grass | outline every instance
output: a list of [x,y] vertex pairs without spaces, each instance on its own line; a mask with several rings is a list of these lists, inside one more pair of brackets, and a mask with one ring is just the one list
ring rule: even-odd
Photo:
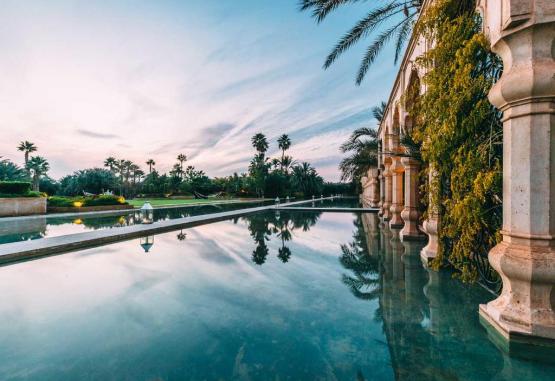
[[249,201],[253,200],[239,199],[176,199],[154,198],[141,198],[139,199],[135,199],[127,200],[127,202],[137,208],[140,208],[147,200],[153,207],[162,206],[167,206],[199,204],[224,203],[228,202]]

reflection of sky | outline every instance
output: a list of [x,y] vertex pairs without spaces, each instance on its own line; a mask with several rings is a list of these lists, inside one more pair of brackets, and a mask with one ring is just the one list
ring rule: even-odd
[[21,162],[22,156],[14,147],[23,139],[34,141],[52,164],[52,175],[57,178],[77,169],[101,165],[102,160],[109,155],[130,159],[142,165],[151,156],[162,171],[169,170],[178,152],[187,153],[192,163],[214,177],[245,170],[252,152],[248,138],[257,132],[265,132],[272,141],[270,154],[277,154],[276,137],[285,131],[293,140],[291,154],[297,159],[310,161],[329,179],[337,179],[338,146],[354,128],[375,124],[368,109],[387,97],[396,72],[391,52],[380,57],[361,88],[354,87],[354,77],[365,46],[358,46],[327,72],[321,69],[325,56],[341,35],[358,20],[367,8],[365,4],[348,6],[318,27],[307,13],[298,12],[298,0],[259,1],[255,0],[225,1],[218,0],[156,1],[12,0],[4,0],[0,17],[0,48],[5,53],[0,60],[0,110],[1,152],[4,157]]
[[[324,213],[309,231],[295,230],[292,241],[285,242],[293,254],[288,263],[282,263],[277,256],[281,243],[273,234],[268,242],[269,256],[262,266],[252,263],[251,256],[256,244],[249,235],[247,219],[217,223],[184,230],[188,238],[179,242],[176,232],[156,236],[150,253],[144,253],[136,240],[0,267],[0,344],[0,379],[59,380],[180,380],[185,379],[290,380],[427,380],[431,379],[476,380],[551,380],[555,368],[505,357],[490,341],[478,321],[476,306],[492,298],[485,290],[453,281],[449,273],[428,273],[418,264],[420,246],[409,244],[404,251],[385,243],[386,251],[381,253],[380,301],[356,299],[342,280],[343,275],[358,277],[340,263],[340,244],[352,242],[355,231],[353,214]],[[391,239],[390,235],[382,234],[379,239]],[[371,262],[377,257],[360,257]],[[369,268],[378,271],[378,263]]]
[[[184,231],[188,239],[179,243],[174,232],[157,236],[150,254],[143,253],[136,240],[0,268],[0,290],[5,296],[0,307],[0,320],[10,323],[0,325],[0,378],[6,379],[22,371],[33,379],[48,379],[57,372],[73,380],[86,371],[103,377],[126,369],[131,379],[168,375],[173,372],[211,379],[249,374],[253,379],[261,379],[259,372],[291,377],[303,370],[322,376],[356,374],[356,367],[369,370],[372,365],[383,370],[376,371],[390,379],[391,374],[387,367],[387,346],[376,346],[377,358],[361,351],[361,347],[385,341],[379,326],[371,322],[376,303],[358,302],[341,282],[342,269],[337,259],[340,253],[338,242],[349,242],[353,230],[352,215],[338,223],[335,216],[324,216],[309,232],[295,232],[294,241],[287,243],[293,253],[289,263],[284,264],[276,257],[280,242],[274,237],[268,244],[270,252],[267,262],[260,267],[250,260],[254,244],[243,220],[207,225]],[[326,237],[319,249],[311,247],[316,237]]]

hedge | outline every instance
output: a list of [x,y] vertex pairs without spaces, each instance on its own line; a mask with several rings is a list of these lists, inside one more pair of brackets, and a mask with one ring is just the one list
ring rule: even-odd
[[81,203],[81,206],[94,206],[117,205],[125,205],[129,204],[123,198],[119,196],[109,195],[101,195],[99,196],[75,197],[52,196],[48,200],[48,205],[54,207],[74,207],[76,202]]
[[31,186],[31,182],[15,181],[0,181],[0,193],[2,194],[21,195],[25,195],[30,192]]

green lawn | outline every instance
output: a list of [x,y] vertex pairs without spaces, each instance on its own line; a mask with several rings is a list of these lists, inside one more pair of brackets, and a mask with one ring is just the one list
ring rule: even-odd
[[225,203],[228,202],[249,201],[253,201],[255,200],[237,199],[177,199],[155,198],[141,198],[139,199],[135,199],[127,200],[127,202],[135,207],[140,208],[147,200],[153,207],[162,206],[186,205],[197,204]]

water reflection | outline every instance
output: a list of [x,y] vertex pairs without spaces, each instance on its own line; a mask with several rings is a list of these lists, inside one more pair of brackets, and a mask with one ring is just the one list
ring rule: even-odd
[[292,252],[286,243],[292,239],[294,230],[309,231],[311,227],[316,224],[321,214],[320,212],[281,212],[277,211],[274,213],[260,213],[241,217],[246,222],[248,230],[254,242],[255,246],[251,257],[253,262],[258,265],[264,264],[269,254],[269,249],[267,243],[273,236],[280,240],[281,246],[278,250],[277,257],[284,263],[288,262],[292,256]]
[[[419,255],[422,245],[416,242],[400,242],[398,230],[392,230],[385,224],[380,225],[377,215],[366,214],[357,218],[353,242],[346,247],[348,255],[343,251],[341,262],[346,269],[353,269],[353,262],[343,260],[347,258],[357,257],[356,265],[363,264],[362,268],[356,267],[356,274],[372,274],[372,277],[357,277],[346,284],[351,288],[364,284],[363,298],[379,300],[381,317],[396,380],[495,380],[516,379],[527,380],[550,379],[555,375],[555,368],[546,365],[548,369],[541,369],[541,365],[512,358],[501,352],[488,340],[486,333],[479,323],[477,309],[478,304],[493,297],[480,288],[466,285],[454,280],[448,272],[436,272],[423,269]],[[353,294],[359,298],[359,289],[355,287]]]
[[[63,217],[47,216],[5,222],[0,219],[0,244],[14,242],[30,240],[75,233],[86,231],[129,226],[142,223],[143,218],[139,209],[135,211],[125,212],[117,215],[103,216],[89,216],[85,215],[78,217]],[[264,203],[245,203],[225,204],[192,206],[180,208],[154,209],[152,218],[154,222],[233,210],[250,207],[257,206]]]

